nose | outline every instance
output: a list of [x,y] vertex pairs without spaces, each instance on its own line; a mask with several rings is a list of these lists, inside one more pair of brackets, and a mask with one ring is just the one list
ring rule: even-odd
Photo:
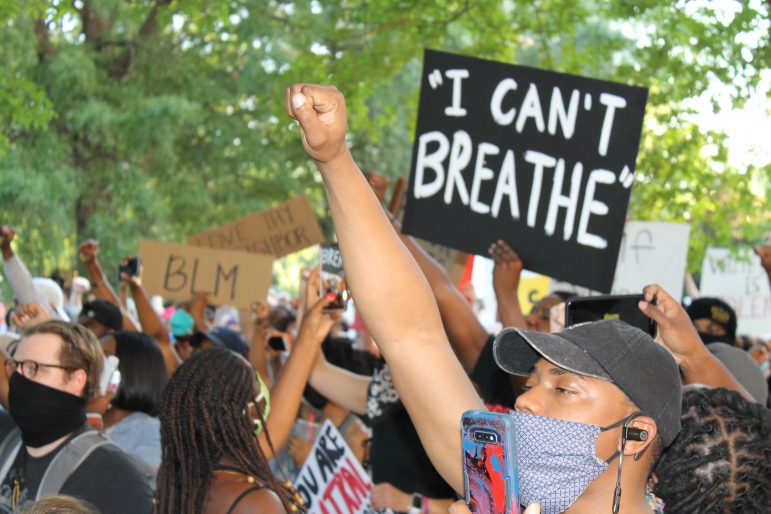
[[515,405],[515,410],[521,412],[539,415],[543,415],[544,413],[545,404],[543,394],[540,387],[534,386],[518,396]]

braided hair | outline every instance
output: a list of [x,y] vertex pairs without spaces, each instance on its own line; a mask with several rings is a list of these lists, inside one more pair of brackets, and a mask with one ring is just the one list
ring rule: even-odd
[[296,499],[273,475],[255,433],[255,427],[246,410],[248,402],[253,402],[256,394],[253,383],[255,373],[242,357],[224,348],[213,348],[195,354],[178,368],[170,380],[162,395],[160,411],[162,459],[157,478],[156,514],[201,513],[212,481],[213,471],[224,456],[233,461],[239,469],[257,479],[257,483],[277,493],[287,511],[298,510]]
[[654,469],[659,480],[653,491],[666,503],[666,514],[680,514],[692,513],[707,514],[766,512],[771,502],[771,411],[756,403],[748,401],[736,392],[720,388],[692,390],[683,395],[682,430],[670,447],[664,453]]

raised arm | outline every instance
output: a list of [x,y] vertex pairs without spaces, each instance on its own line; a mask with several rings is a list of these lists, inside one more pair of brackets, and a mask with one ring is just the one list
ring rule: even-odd
[[[461,414],[468,409],[485,408],[449,345],[432,291],[426,279],[390,224],[380,204],[353,160],[345,141],[346,115],[344,98],[335,87],[296,85],[286,91],[287,112],[301,124],[304,149],[314,160],[323,178],[349,284],[358,309],[388,362],[399,394],[413,421],[432,462],[443,477],[458,492],[463,491],[460,426]],[[431,367],[431,373],[426,373],[427,362]]]
[[504,241],[500,240],[491,245],[490,254],[494,262],[493,285],[498,307],[499,318],[504,327],[526,328],[525,318],[522,312],[518,296],[518,290],[523,264],[517,253]]
[[640,301],[639,309],[658,323],[660,338],[664,345],[672,354],[681,369],[684,384],[702,384],[713,388],[724,387],[738,392],[751,401],[755,401],[752,397],[720,361],[703,344],[688,315],[680,304],[658,285],[648,285],[643,290],[645,301]]
[[123,329],[131,331],[141,331],[138,322],[121,306],[120,299],[111,286],[105,275],[98,257],[99,242],[93,239],[85,240],[79,247],[78,251],[80,258],[87,270],[91,281],[94,287],[94,294],[100,299],[110,302],[119,308],[123,316]]
[[3,265],[6,277],[16,299],[19,304],[28,304],[39,303],[43,305],[50,315],[54,318],[59,318],[58,314],[42,295],[39,295],[34,285],[32,276],[25,264],[13,250],[11,244],[15,237],[16,233],[12,227],[3,225],[0,229],[0,250],[3,256]]
[[[320,347],[337,319],[337,315],[330,315],[322,311],[331,301],[328,297],[319,298],[318,277],[318,270],[310,277],[310,284],[316,286],[308,288],[308,296],[306,312],[290,355],[271,389],[271,401],[272,409],[266,423],[274,446],[277,450],[286,443],[297,415],[305,386],[308,382],[316,357],[320,352]],[[268,458],[273,458],[272,453],[263,435],[261,439],[262,448]]]
[[266,321],[270,313],[270,307],[268,303],[261,301],[253,303],[248,315],[241,318],[241,322],[242,326],[248,323],[252,323],[252,328],[249,339],[250,349],[249,354],[250,358],[250,362],[255,370],[259,373],[263,380],[269,388],[273,385],[268,368],[268,364],[265,334],[265,328]]
[[148,296],[135,277],[125,274],[121,274],[122,282],[127,285],[133,296],[142,331],[157,342],[162,353],[170,376],[180,364],[181,360],[173,348],[168,332],[164,326],[159,316],[153,307]]
[[324,397],[346,410],[362,415],[366,413],[367,408],[368,388],[373,378],[366,376],[358,375],[330,363],[325,359],[323,352],[319,352],[315,361],[309,384]]
[[487,340],[489,335],[476,316],[467,301],[451,281],[445,269],[430,255],[410,237],[401,233],[401,224],[394,218],[390,218],[393,226],[399,235],[403,244],[407,248],[427,280],[438,305],[441,319],[449,341],[453,349],[468,373],[472,371]]

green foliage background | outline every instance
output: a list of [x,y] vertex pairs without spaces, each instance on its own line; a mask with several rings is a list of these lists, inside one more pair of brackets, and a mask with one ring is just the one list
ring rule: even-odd
[[730,2],[555,0],[441,0],[430,2],[395,0],[284,1],[270,0],[26,0],[0,0],[0,223],[12,224],[19,232],[17,249],[35,274],[76,267],[76,243],[91,236],[101,240],[104,262],[109,266],[136,249],[140,237],[182,241],[186,236],[304,192],[310,196],[319,217],[330,229],[320,184],[302,150],[296,129],[283,112],[283,88],[296,81],[336,84],[347,96],[353,151],[362,168],[395,177],[408,175],[423,49],[428,47],[650,87],[649,102],[629,216],[636,219],[683,221],[693,225],[688,267],[697,272],[707,244],[734,246],[759,241],[771,228],[768,205],[771,167],[736,169],[728,165],[725,134],[705,131],[693,124],[683,101],[704,93],[712,83],[724,84],[737,108],[759,87],[761,74],[771,64],[767,2]]

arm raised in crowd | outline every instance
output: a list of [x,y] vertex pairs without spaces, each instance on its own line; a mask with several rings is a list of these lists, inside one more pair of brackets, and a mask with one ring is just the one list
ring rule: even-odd
[[309,384],[323,396],[347,410],[360,415],[365,414],[367,409],[368,391],[369,386],[372,381],[372,377],[359,375],[329,363],[325,358],[322,352],[318,352]]
[[702,384],[713,388],[724,387],[738,392],[751,401],[755,400],[725,367],[707,348],[701,340],[684,308],[658,285],[648,285],[643,290],[645,301],[640,301],[639,309],[652,319],[659,325],[659,336],[665,346],[672,354],[682,371],[684,384]]
[[403,244],[407,248],[428,281],[437,303],[445,331],[454,350],[467,372],[472,371],[487,340],[489,335],[476,316],[468,302],[451,281],[445,269],[430,255],[410,237],[401,233],[401,225],[395,218],[391,217],[391,221]]
[[252,304],[248,317],[244,317],[241,321],[242,325],[249,321],[253,324],[249,340],[250,342],[250,349],[249,353],[251,366],[259,373],[263,380],[269,388],[273,385],[268,369],[268,364],[265,335],[265,324],[270,312],[270,307],[266,302],[258,301]]
[[[308,290],[307,307],[305,315],[291,353],[279,376],[271,389],[271,403],[273,407],[266,423],[275,449],[282,447],[288,439],[300,405],[303,391],[311,373],[316,357],[320,352],[320,346],[336,321],[336,317],[322,311],[332,300],[326,297],[319,298],[318,278],[319,274],[317,270],[311,277]],[[267,458],[273,458],[273,454],[263,433],[260,437],[261,446]]]
[[168,332],[164,326],[158,314],[153,307],[148,296],[135,277],[124,273],[120,277],[123,283],[127,285],[130,290],[134,300],[142,331],[157,342],[163,355],[167,370],[170,376],[174,372],[181,362],[179,357],[173,349]]
[[420,269],[393,229],[380,204],[353,160],[345,141],[346,111],[342,94],[333,86],[295,85],[286,90],[286,105],[289,115],[300,122],[304,149],[315,161],[324,182],[349,284],[358,309],[389,364],[397,390],[413,421],[430,458],[444,479],[458,492],[464,490],[461,460],[460,420],[464,410],[485,408],[449,344],[431,288]]
[[122,308],[119,298],[107,280],[98,257],[99,242],[93,239],[85,240],[79,247],[78,251],[80,258],[87,270],[91,281],[94,287],[94,294],[100,299],[110,302],[120,309],[123,317],[123,329],[131,331],[141,331],[136,320],[133,319],[126,310]]
[[519,256],[506,242],[499,240],[490,246],[489,252],[494,262],[493,279],[493,286],[498,307],[499,318],[504,327],[527,328],[524,316],[519,302],[518,291],[521,273],[523,269],[523,264]]

